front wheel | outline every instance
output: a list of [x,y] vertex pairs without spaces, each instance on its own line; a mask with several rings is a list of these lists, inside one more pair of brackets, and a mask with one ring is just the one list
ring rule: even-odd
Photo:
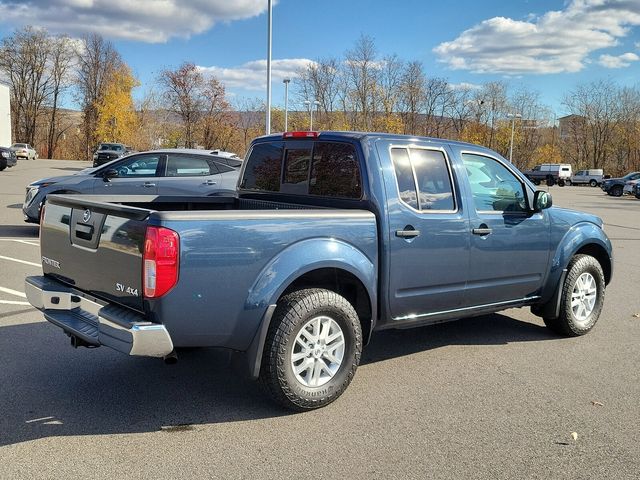
[[610,194],[615,197],[621,197],[623,194],[623,186],[619,185],[616,185],[612,187],[610,191]]
[[566,186],[570,186],[572,185],[572,181],[569,179],[565,179],[564,182]]
[[260,374],[260,380],[266,391],[276,402],[291,410],[304,411],[322,407],[336,400],[348,386],[353,378],[360,361],[362,346],[362,333],[359,319],[352,305],[343,297],[332,291],[321,289],[305,289],[288,294],[279,301],[266,338]]
[[596,187],[598,186],[598,182],[594,179],[591,179],[589,183],[591,187]]
[[604,275],[600,263],[592,256],[580,254],[572,258],[562,289],[560,312],[558,318],[544,318],[545,324],[551,329],[560,334],[570,336],[579,336],[588,333],[595,325],[601,312],[604,300],[605,286]]

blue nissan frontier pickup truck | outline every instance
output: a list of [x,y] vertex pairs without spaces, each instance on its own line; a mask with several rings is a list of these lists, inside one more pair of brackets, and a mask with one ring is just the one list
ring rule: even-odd
[[341,395],[354,377],[364,347],[374,331],[418,326],[527,306],[552,330],[567,337],[585,334],[594,327],[602,310],[605,290],[612,277],[612,246],[597,216],[553,206],[549,192],[540,191],[501,155],[480,146],[446,140],[377,133],[331,132],[289,132],[254,139],[238,181],[236,195],[216,198],[49,195],[40,228],[43,275],[26,278],[28,301],[70,337],[73,346],[107,346],[126,354],[174,359],[179,347],[222,347],[245,353],[252,377],[259,378],[272,398],[289,409],[304,410],[325,406]]

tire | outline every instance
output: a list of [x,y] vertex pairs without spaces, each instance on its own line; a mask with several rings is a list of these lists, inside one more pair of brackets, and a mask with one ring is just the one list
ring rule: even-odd
[[623,194],[623,186],[619,185],[614,185],[611,189],[609,194],[615,197],[621,197]]
[[565,178],[564,183],[567,186],[571,186],[572,184],[572,183],[570,179],[566,179]]
[[4,171],[7,166],[7,161],[3,158],[1,159],[0,160],[0,171]]
[[[354,376],[360,361],[362,346],[362,335],[360,321],[352,305],[343,297],[332,291],[321,289],[305,289],[288,294],[278,302],[265,342],[260,373],[260,380],[265,390],[274,401],[291,410],[304,411],[323,407],[337,399],[347,388]],[[343,343],[340,348],[340,336],[328,343],[335,349],[325,349],[324,338],[342,334]],[[307,343],[311,348],[303,348],[300,342]],[[297,374],[293,366],[302,368]],[[340,357],[341,352],[342,357],[339,362],[332,362]],[[294,361],[296,355],[301,357]]]
[[[588,333],[595,325],[600,315],[604,301],[605,287],[604,275],[600,263],[592,256],[580,254],[573,257],[569,265],[568,272],[563,283],[559,317],[555,319],[549,318],[543,319],[547,327],[559,334],[569,336],[579,336]],[[589,293],[595,289],[593,294]]]
[[596,180],[592,179],[591,181],[590,179],[589,185],[592,187],[596,187],[598,186],[598,182]]
[[540,184],[540,180],[538,179],[534,179],[533,182],[536,186],[539,186]]

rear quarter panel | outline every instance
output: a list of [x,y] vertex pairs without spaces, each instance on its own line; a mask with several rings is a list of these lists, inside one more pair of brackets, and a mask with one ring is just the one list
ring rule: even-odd
[[177,231],[180,236],[180,267],[178,284],[165,296],[148,304],[151,317],[165,324],[176,346],[215,346],[244,350],[248,347],[268,306],[274,303],[291,282],[308,271],[329,267],[344,268],[362,280],[374,303],[376,298],[377,266],[377,237],[374,213],[357,210],[262,210],[242,211],[153,213],[149,224],[159,224]]

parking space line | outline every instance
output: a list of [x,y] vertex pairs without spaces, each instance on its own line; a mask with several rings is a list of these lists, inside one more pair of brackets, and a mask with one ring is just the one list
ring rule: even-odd
[[36,267],[41,267],[41,264],[35,263],[13,258],[0,255],[0,259],[5,260],[11,261],[28,265]]
[[19,305],[30,306],[30,302],[14,301],[4,300],[0,300],[0,304],[13,305]]
[[10,238],[0,238],[0,241],[9,241],[35,246],[40,246],[39,243],[31,242],[25,240]]
[[27,298],[25,293],[7,288],[3,287],[0,287],[0,292],[3,292],[11,295],[18,296],[23,298]]

